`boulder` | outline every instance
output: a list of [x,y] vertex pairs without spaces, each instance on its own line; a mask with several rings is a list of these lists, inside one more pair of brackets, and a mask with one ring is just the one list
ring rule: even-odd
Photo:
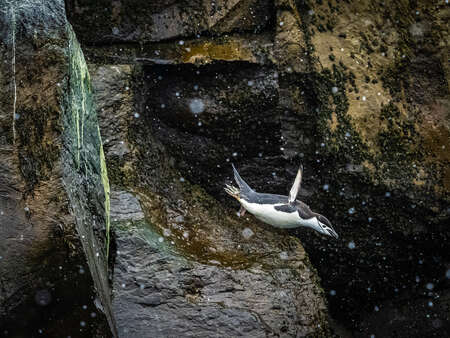
[[0,69],[1,88],[0,93],[0,225],[0,324],[2,336],[65,336],[69,335],[87,337],[108,335],[115,332],[115,324],[110,312],[110,294],[107,265],[109,212],[108,181],[96,115],[92,105],[91,86],[83,54],[72,29],[66,18],[64,1],[28,1],[0,3],[0,51],[2,58]]

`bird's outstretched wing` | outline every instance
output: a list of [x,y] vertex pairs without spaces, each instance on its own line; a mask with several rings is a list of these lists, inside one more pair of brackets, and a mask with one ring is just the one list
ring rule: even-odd
[[295,203],[296,198],[300,188],[301,184],[303,170],[303,166],[301,164],[300,167],[298,170],[297,175],[294,182],[292,187],[290,191],[288,200],[289,204],[291,204]]

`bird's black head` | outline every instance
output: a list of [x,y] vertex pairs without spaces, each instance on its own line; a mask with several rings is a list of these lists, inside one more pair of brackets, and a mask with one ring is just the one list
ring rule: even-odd
[[321,231],[322,233],[333,237],[337,239],[339,237],[338,235],[333,228],[330,221],[324,216],[319,214],[317,214],[317,217],[316,215],[320,228],[321,226]]

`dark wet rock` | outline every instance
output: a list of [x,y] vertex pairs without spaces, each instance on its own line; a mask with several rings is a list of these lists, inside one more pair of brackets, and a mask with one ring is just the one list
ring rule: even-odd
[[239,0],[225,1],[221,0],[212,2],[204,0],[188,1],[179,1],[167,0],[154,3],[141,0],[127,1],[119,1],[105,0],[93,2],[84,2],[73,0],[66,0],[69,18],[80,39],[85,44],[96,44],[132,42],[139,44],[154,41],[159,41],[173,39],[181,39],[203,33],[214,34],[230,33],[236,30],[245,31],[258,31],[264,28],[272,17],[273,9],[272,3],[267,0]]
[[[212,327],[225,335],[315,335],[328,334],[322,295],[313,269],[298,240],[255,221],[251,216],[236,219],[237,204],[222,191],[224,182],[232,179],[229,162],[235,162],[244,178],[258,191],[286,194],[300,162],[306,167],[301,198],[332,220],[341,239],[334,242],[301,228],[289,233],[300,238],[320,276],[328,297],[331,315],[343,332],[358,335],[448,336],[449,240],[449,120],[448,5],[431,1],[336,2],[314,1],[196,1],[166,1],[155,3],[140,1],[66,1],[69,16],[93,64],[92,69],[109,174],[115,188],[113,206],[117,217],[113,307],[108,306],[105,252],[108,230],[107,176],[89,93],[89,79],[78,45],[66,21],[62,1],[39,3],[28,0],[19,5],[1,4],[2,60],[12,60],[1,64],[0,162],[1,208],[7,227],[2,228],[0,245],[2,321],[6,313],[17,323],[32,317],[26,329],[62,311],[44,312],[63,298],[78,310],[80,300],[70,289],[92,298],[92,280],[83,259],[82,245],[106,314],[117,316],[121,335],[142,334],[144,323],[160,330],[161,335],[197,333],[209,337]],[[199,324],[187,331],[189,321]],[[172,319],[164,322],[156,314]]]
[[[218,333],[225,336],[303,336],[309,334],[326,334],[325,306],[318,282],[303,249],[297,240],[246,219],[238,219],[234,210],[221,205],[199,186],[192,183],[186,169],[182,176],[174,167],[174,158],[168,156],[171,145],[162,143],[157,120],[138,104],[161,108],[161,102],[147,102],[139,94],[148,87],[134,84],[127,95],[131,95],[130,106],[117,113],[101,110],[99,119],[105,127],[109,122],[127,126],[128,130],[122,136],[127,147],[134,152],[118,163],[116,153],[110,147],[105,155],[113,170],[112,183],[117,186],[111,196],[111,217],[118,220],[114,224],[117,248],[114,272],[114,314],[118,324],[119,335],[145,336],[150,327],[155,336],[212,336]],[[110,97],[118,97],[128,82],[147,77],[156,81],[149,92],[154,92],[155,99],[160,100],[169,83],[158,84],[158,73],[169,77],[165,68],[142,70],[136,66],[118,80],[115,65],[99,67],[91,66],[94,82],[100,84],[97,97],[100,107],[108,106],[109,99],[102,90],[108,88]],[[260,68],[251,66],[237,81],[224,72],[222,81],[230,86],[229,100],[233,100],[233,93],[249,81],[254,81],[254,97],[269,95],[274,90],[268,85],[273,79],[264,79]],[[178,73],[177,87],[170,88],[170,96],[179,88],[183,93],[176,109],[169,105],[167,111],[186,115],[186,131],[196,127],[189,121],[195,119],[189,111],[179,111],[195,99],[197,91],[183,82],[184,73]],[[211,123],[211,128],[221,130],[214,117],[226,118],[226,113],[215,108],[218,104],[214,101],[198,114]],[[146,220],[138,221],[133,218],[138,199]],[[182,118],[161,112],[160,116],[176,126],[176,122]],[[191,152],[183,154],[185,161],[196,161],[198,155]],[[188,142],[177,145],[188,147],[197,144],[187,138]],[[160,131],[174,130],[177,136],[184,134],[175,128]],[[139,111],[139,117],[124,112]],[[166,140],[181,140],[169,135]],[[208,97],[215,101],[218,93]],[[130,191],[137,197],[129,198]],[[205,86],[201,91],[215,87]],[[192,92],[191,98],[187,94],[187,89]],[[232,108],[227,112],[233,117]],[[236,105],[244,103],[237,100]]]
[[[415,299],[410,299],[409,295],[405,295],[400,292],[398,299],[393,299],[376,303],[373,308],[368,310],[365,314],[360,336],[368,336],[373,335],[380,337],[388,336],[407,337],[411,336],[410,332],[423,332],[424,336],[431,337],[440,335],[449,331],[450,327],[447,310],[450,305],[450,298],[447,290],[434,290],[431,295],[418,295]],[[389,326],[377,324],[383,322],[389,323]]]
[[[132,103],[131,90],[132,86],[131,75],[131,67],[126,65],[119,65],[115,66],[100,66],[96,68],[91,68],[89,73],[93,74],[92,79],[96,97],[96,108],[99,113],[99,126],[102,131],[104,150],[111,156],[121,159],[129,153],[130,149],[124,142],[127,132],[127,121],[133,118],[134,110]],[[106,120],[102,117],[116,115],[118,118]]]
[[[213,191],[217,194],[223,190],[222,184],[227,173],[226,168],[232,162],[240,161],[243,157],[260,158],[277,154],[280,146],[279,121],[277,117],[278,86],[277,73],[272,69],[244,63],[207,65],[200,70],[190,65],[176,66],[159,66],[143,68],[141,92],[143,103],[139,106],[143,120],[152,121],[152,134],[172,152],[177,154],[177,166],[189,180],[205,187],[208,192]],[[193,106],[197,101],[201,106],[203,111],[197,112]]]
[[207,64],[216,61],[244,61],[261,64],[269,64],[273,62],[273,50],[274,44],[270,33],[265,32],[260,34],[249,33],[239,34],[234,33],[213,39],[206,37],[202,37],[191,40],[183,41],[183,46],[175,42],[163,42],[140,45],[130,44],[121,44],[94,46],[87,46],[83,48],[88,60],[93,63],[100,64],[116,64],[120,65],[134,63],[167,65],[168,64],[179,64],[188,63],[198,65]]
[[[293,247],[282,262],[277,248],[272,248],[273,252],[265,250],[264,255],[272,258],[262,258],[262,253],[253,249],[239,261],[227,261],[219,255],[214,260],[192,254],[188,256],[173,240],[173,235],[168,233],[160,234],[150,224],[134,222],[134,226],[115,223],[117,250],[114,278],[114,297],[113,306],[120,336],[145,337],[150,329],[154,337],[164,337],[178,335],[184,337],[212,336],[216,335],[254,337],[277,336],[290,337],[322,332],[325,324],[320,319],[320,312],[324,310],[324,305],[314,292],[318,291],[310,273],[302,261],[305,257],[301,247],[293,242]],[[192,239],[186,236],[184,240],[188,246],[190,241],[196,242],[194,236],[202,236],[201,240],[206,240],[208,235],[196,231],[187,224],[183,227]],[[247,243],[248,249],[252,248],[256,244]],[[259,233],[254,240],[261,240]],[[260,254],[261,258],[250,256]],[[206,251],[214,249],[205,247]]]
[[[129,163],[107,159],[116,175],[114,183],[153,191],[153,213],[168,204],[164,198],[184,206],[174,188],[179,180],[200,186],[224,206],[236,208],[236,204],[222,190],[224,181],[231,179],[230,162],[234,162],[245,179],[259,191],[287,194],[299,162],[306,166],[301,196],[311,207],[331,219],[341,237],[340,241],[330,242],[303,229],[290,232],[302,239],[327,291],[332,316],[353,332],[369,332],[382,322],[393,330],[394,324],[381,319],[399,304],[395,301],[381,308],[375,321],[369,320],[375,306],[391,299],[409,299],[412,307],[424,291],[427,283],[415,282],[417,277],[448,289],[448,226],[449,195],[448,164],[449,132],[447,111],[449,105],[447,48],[445,42],[449,33],[445,24],[448,14],[444,4],[385,1],[383,5],[368,1],[331,3],[319,1],[288,2],[275,1],[276,16],[263,33],[252,33],[253,37],[236,31],[229,40],[205,35],[201,40],[184,38],[182,48],[176,43],[143,44],[142,48],[126,48],[119,44],[90,52],[95,63],[112,63],[116,60],[136,65],[134,76],[127,78],[132,82],[134,107],[140,118],[128,120],[127,148],[135,149],[139,164],[131,170]],[[405,334],[426,335],[447,330],[445,326],[431,328],[405,324]],[[254,41],[253,46],[239,49],[239,53],[220,53],[241,39]],[[161,224],[176,224],[173,219],[183,214],[172,209],[163,213]],[[419,307],[416,318],[427,318],[425,308]],[[197,44],[201,52],[185,51]],[[175,169],[171,177],[163,175]]]
[[302,20],[298,11],[299,10],[289,10],[290,4],[283,4],[278,8],[275,26],[274,51],[274,62],[282,72],[308,72],[310,67],[308,53],[310,52],[306,43],[305,34],[302,28]]
[[[132,88],[133,84],[132,67],[129,65],[116,65],[112,66],[104,65],[106,66],[91,67],[90,72],[92,76],[93,85],[95,89],[96,100],[95,104],[97,109],[100,129],[102,133],[102,138],[105,152],[109,162],[115,165],[108,165],[108,176],[114,180],[121,180],[123,184],[132,180],[131,167],[126,165],[131,156],[131,149],[127,141],[128,130],[130,122],[135,118],[136,111],[133,105]],[[110,118],[113,116],[117,118]]]
[[110,214],[111,218],[114,222],[126,220],[137,221],[144,219],[144,214],[141,209],[139,201],[133,194],[123,191],[111,191],[110,197],[111,209]]
[[[27,337],[40,334],[53,337],[71,335],[91,337],[100,332],[111,334],[106,316],[115,330],[109,311],[109,291],[105,253],[107,243],[105,230],[108,212],[107,179],[95,112],[92,108],[89,79],[82,53],[72,30],[66,19],[63,0],[45,2],[28,0],[19,2],[0,2],[0,52],[1,56],[0,127],[0,325],[2,336]],[[96,309],[94,304],[95,288],[104,306],[106,315]]]

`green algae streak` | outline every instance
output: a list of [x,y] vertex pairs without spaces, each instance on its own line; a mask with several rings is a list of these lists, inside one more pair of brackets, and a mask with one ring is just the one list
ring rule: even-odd
[[[88,198],[98,199],[103,204],[104,214],[90,216],[82,210],[79,215],[81,222],[85,222],[86,226],[96,228],[96,222],[100,223],[100,230],[103,224],[106,234],[105,248],[107,261],[109,255],[110,235],[110,204],[109,195],[110,191],[106,165],[98,123],[93,100],[91,81],[86,62],[82,50],[70,25],[68,25],[67,32],[69,39],[69,49],[68,53],[69,63],[68,95],[66,103],[67,119],[64,124],[66,139],[66,145],[71,155],[70,161],[74,164],[77,174],[68,180],[69,194],[76,205],[82,203],[83,194],[79,189],[86,189],[85,193]],[[92,216],[98,216],[96,221]],[[79,210],[84,209],[80,204]],[[99,190],[103,192],[98,195]]]

